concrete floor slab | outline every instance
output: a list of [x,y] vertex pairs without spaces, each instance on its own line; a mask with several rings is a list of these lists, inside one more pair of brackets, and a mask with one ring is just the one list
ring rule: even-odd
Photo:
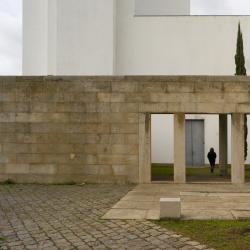
[[226,219],[230,220],[240,218],[250,218],[250,211],[246,211],[250,208],[250,184],[240,185],[211,183],[201,184],[194,183],[196,184],[142,184],[137,186],[120,200],[117,204],[115,204],[112,208],[103,218],[112,219],[150,219],[154,220],[159,219],[160,210],[159,203],[160,198],[169,197],[181,197],[181,207],[182,219],[186,220],[195,219],[203,220],[206,219]]
[[231,210],[232,214],[235,218],[235,219],[239,220],[243,220],[248,219],[250,218],[250,210],[232,210],[232,212]]
[[147,211],[146,218],[146,219],[151,220],[159,220],[160,216],[160,210],[158,209],[150,209]]
[[183,210],[182,211],[182,219],[185,220],[191,220],[189,219],[196,220],[231,220],[235,219],[235,218],[230,211],[219,210],[203,209],[204,210],[196,209],[185,209]]
[[112,208],[119,208],[136,209],[141,209],[142,207],[147,210],[150,209],[159,209],[159,203],[157,202],[152,202],[154,201],[149,202],[145,201],[135,201],[127,200],[125,201],[121,200],[121,201],[114,205]]

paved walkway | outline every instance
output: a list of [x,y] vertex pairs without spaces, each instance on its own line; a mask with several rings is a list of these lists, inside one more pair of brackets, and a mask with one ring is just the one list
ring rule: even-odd
[[185,184],[181,185],[175,184],[146,184],[138,185],[109,210],[102,218],[107,219],[159,219],[160,210],[159,205],[159,201],[161,197],[181,197],[181,209],[182,219],[226,219],[230,220],[237,219],[250,219],[250,185],[248,184],[242,186],[238,186],[230,184],[202,184]]
[[194,241],[176,234],[158,226],[148,221],[116,220],[102,220],[101,218],[110,208],[114,204],[128,192],[134,186],[103,185],[65,186],[61,185],[55,186],[31,185],[0,185],[0,236],[4,237],[5,241],[0,241],[0,249],[44,249],[48,250],[57,249],[61,249],[65,250],[70,249],[141,249],[145,250],[154,249],[181,249],[185,250],[192,249],[208,249]]

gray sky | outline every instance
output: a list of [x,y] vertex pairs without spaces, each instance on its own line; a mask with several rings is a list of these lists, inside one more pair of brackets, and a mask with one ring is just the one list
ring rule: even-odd
[[250,15],[250,0],[191,0],[191,14],[194,15]]
[[14,75],[21,74],[22,39],[22,0],[0,0],[0,75]]

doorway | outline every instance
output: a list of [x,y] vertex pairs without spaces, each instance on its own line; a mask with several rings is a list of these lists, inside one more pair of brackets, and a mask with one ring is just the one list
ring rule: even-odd
[[174,131],[173,124],[174,120],[173,114],[151,114],[151,181],[174,181],[173,155],[174,145],[173,146],[174,135]]
[[186,128],[185,126],[186,132],[186,165],[189,166],[203,166],[205,163],[205,158],[204,153],[205,151],[204,146],[205,142],[204,137],[204,120],[191,119],[187,119],[186,122]]

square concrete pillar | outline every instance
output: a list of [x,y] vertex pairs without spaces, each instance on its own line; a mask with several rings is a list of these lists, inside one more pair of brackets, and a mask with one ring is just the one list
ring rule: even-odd
[[185,114],[183,113],[178,113],[174,114],[174,182],[177,183],[185,183],[186,181],[186,174],[185,153]]
[[232,114],[232,129],[231,127],[232,133],[231,137],[232,142],[231,149],[232,149],[231,156],[232,157],[231,168],[232,183],[237,184],[243,184],[245,181],[244,157],[244,114],[234,113],[236,114]]
[[227,135],[228,137],[227,119],[227,114],[220,114],[219,117],[219,161],[220,175],[222,176],[226,176],[227,174],[227,169],[228,157],[227,150],[228,140]]
[[146,113],[148,114],[140,114],[139,117],[139,183],[151,183],[151,114]]

